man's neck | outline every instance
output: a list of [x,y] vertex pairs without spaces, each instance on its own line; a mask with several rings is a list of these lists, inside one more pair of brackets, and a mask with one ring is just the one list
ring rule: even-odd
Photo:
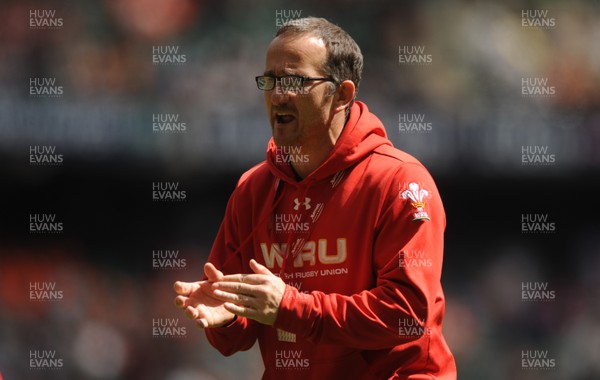
[[307,144],[307,147],[303,149],[302,153],[306,160],[291,160],[290,162],[295,173],[301,178],[305,178],[318,168],[328,159],[344,128],[344,124],[338,122],[337,126],[333,126],[329,129],[328,138],[323,140],[319,143],[311,144]]

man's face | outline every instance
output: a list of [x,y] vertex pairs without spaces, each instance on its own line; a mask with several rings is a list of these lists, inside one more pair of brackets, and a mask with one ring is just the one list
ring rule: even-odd
[[[279,81],[273,90],[264,92],[266,107],[271,125],[274,141],[277,146],[293,146],[308,147],[312,144],[319,145],[326,141],[327,135],[331,122],[333,97],[330,93],[330,88],[328,82],[322,81],[307,81],[304,88],[299,91],[286,91],[281,87]],[[322,40],[309,35],[292,37],[280,36],[275,38],[271,43],[267,51],[265,69],[265,75],[283,76],[288,75],[298,75],[308,77],[327,77],[322,69],[326,56],[326,48]]]

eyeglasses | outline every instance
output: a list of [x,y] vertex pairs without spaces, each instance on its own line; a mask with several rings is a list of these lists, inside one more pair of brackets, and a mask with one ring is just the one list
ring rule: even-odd
[[308,77],[297,75],[276,76],[269,75],[255,76],[258,89],[265,91],[273,90],[279,80],[282,91],[298,91],[304,89],[305,82],[310,81],[321,81],[336,82],[332,77]]

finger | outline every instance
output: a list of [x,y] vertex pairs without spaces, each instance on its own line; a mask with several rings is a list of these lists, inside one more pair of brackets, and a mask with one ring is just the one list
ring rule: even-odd
[[226,275],[220,278],[219,281],[220,282],[234,282],[243,283],[245,282],[245,278],[244,277],[248,275],[240,274],[232,274],[230,275]]
[[198,318],[200,319],[196,319],[197,326],[200,328],[204,328],[203,329],[208,327],[208,321],[204,318]]
[[232,293],[219,290],[214,290],[214,296],[219,299],[226,302],[230,302],[240,306],[247,306],[251,307],[255,306],[256,302],[254,297],[249,296],[245,295]]
[[179,281],[176,281],[173,286],[174,291],[179,295],[188,296],[195,290],[199,287],[199,284],[196,282],[191,283]]
[[252,284],[256,285],[265,283],[265,279],[263,274],[233,274],[231,275],[226,275],[219,279],[219,283],[229,282],[236,283]]
[[219,290],[240,295],[254,296],[256,293],[256,286],[254,285],[237,282],[218,282],[213,284],[213,294]]
[[190,306],[187,306],[184,311],[186,316],[190,319],[198,319],[199,315],[199,314],[198,310]]
[[266,267],[262,265],[252,258],[249,263],[251,268],[256,274],[273,275],[273,273]]
[[207,277],[209,282],[219,281],[218,280],[223,277],[223,273],[221,271],[217,270],[215,266],[211,263],[206,263],[204,266],[204,272]]
[[251,318],[255,315],[255,310],[248,307],[237,305],[233,303],[227,302],[223,304],[225,308],[226,309],[232,313],[237,315],[239,316]]
[[174,301],[175,305],[178,307],[183,309],[184,308],[187,306],[188,297],[181,296],[177,296]]

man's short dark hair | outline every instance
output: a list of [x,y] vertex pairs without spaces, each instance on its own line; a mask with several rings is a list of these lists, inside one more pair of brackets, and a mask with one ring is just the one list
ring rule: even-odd
[[354,83],[357,93],[359,87],[363,66],[363,57],[359,47],[349,34],[340,27],[323,18],[309,17],[306,18],[291,20],[287,22],[277,30],[275,37],[282,36],[289,36],[310,35],[321,39],[326,46],[327,54],[323,69],[327,75],[330,75],[338,84],[346,80],[350,80]]

